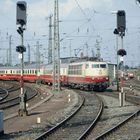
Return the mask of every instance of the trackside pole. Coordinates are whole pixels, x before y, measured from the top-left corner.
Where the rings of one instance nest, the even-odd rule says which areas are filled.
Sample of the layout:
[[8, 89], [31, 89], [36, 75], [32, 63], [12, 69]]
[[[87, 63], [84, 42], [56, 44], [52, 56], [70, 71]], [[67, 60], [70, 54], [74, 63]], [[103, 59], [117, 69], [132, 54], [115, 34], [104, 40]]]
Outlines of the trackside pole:
[[[121, 87], [120, 85], [121, 89], [121, 92], [119, 94], [120, 106], [124, 106], [125, 104], [125, 99], [124, 86], [124, 61], [123, 56], [124, 56], [122, 52], [122, 55], [120, 57], [121, 71], [121, 78], [120, 76], [121, 80]], [[121, 37], [121, 41], [122, 43], [121, 42], [122, 48], [123, 50], [123, 34]], [[121, 49], [121, 51], [122, 51], [122, 50]]]
[[[23, 79], [24, 69], [24, 61], [22, 60], [24, 60], [23, 56], [23, 52], [25, 51], [23, 48], [23, 32], [19, 35], [21, 35], [21, 46], [22, 50], [21, 48], [22, 51], [18, 52], [20, 53], [19, 56], [20, 54], [21, 64], [21, 71], [20, 86], [21, 92], [19, 98], [20, 96], [20, 107], [18, 111], [19, 116], [26, 116], [28, 113], [26, 107], [26, 103], [27, 97], [25, 92], [24, 94], [24, 83]], [[22, 31], [23, 29], [23, 27], [21, 26]]]
[[120, 76], [121, 80], [120, 83], [121, 81], [120, 85], [121, 89], [119, 95], [120, 106], [124, 106], [125, 102], [125, 98], [124, 87], [124, 78], [123, 65], [123, 57], [120, 57], [121, 65], [122, 69], [121, 67], [121, 78]]
[[23, 38], [23, 34], [26, 26], [27, 18], [26, 10], [27, 8], [27, 3], [24, 1], [18, 1], [17, 4], [16, 9], [17, 7], [16, 18], [16, 23], [18, 26], [17, 32], [18, 32], [21, 37], [21, 45], [20, 45], [16, 47], [16, 51], [19, 52], [19, 57], [21, 60], [21, 70], [20, 74], [21, 72], [20, 79], [20, 86], [21, 92], [19, 96], [20, 100], [19, 103], [20, 101], [19, 105], [20, 104], [18, 112], [19, 117], [20, 116], [26, 116], [28, 113], [26, 107], [26, 102], [27, 96], [26, 98], [26, 93], [24, 93], [24, 83], [23, 79], [24, 71], [24, 60], [23, 62], [24, 58], [23, 53], [26, 52], [26, 49], [23, 42], [24, 41]]
[[121, 38], [121, 49], [118, 50], [117, 53], [120, 57], [120, 66], [119, 64], [121, 72], [120, 79], [121, 79], [120, 84], [120, 86], [121, 90], [120, 88], [119, 98], [120, 102], [120, 106], [124, 106], [125, 102], [125, 101], [124, 84], [123, 86], [124, 82], [124, 63], [123, 56], [126, 55], [126, 52], [123, 48], [123, 36], [125, 36], [126, 22], [126, 15], [124, 10], [118, 10], [117, 13], [117, 30], [116, 28], [114, 32], [117, 36], [118, 34]]

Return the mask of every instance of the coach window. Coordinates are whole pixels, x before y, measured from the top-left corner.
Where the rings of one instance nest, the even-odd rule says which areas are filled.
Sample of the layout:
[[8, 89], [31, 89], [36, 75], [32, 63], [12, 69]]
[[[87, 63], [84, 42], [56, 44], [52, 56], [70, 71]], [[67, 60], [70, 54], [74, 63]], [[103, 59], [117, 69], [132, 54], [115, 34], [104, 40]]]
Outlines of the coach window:
[[65, 74], [65, 69], [63, 67], [63, 74]]

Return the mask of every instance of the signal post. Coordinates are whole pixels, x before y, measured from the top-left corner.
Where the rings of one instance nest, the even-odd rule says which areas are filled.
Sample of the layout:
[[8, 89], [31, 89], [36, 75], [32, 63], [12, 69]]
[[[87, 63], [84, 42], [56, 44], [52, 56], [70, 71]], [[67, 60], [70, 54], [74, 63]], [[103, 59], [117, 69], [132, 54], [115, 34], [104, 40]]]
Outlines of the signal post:
[[121, 72], [120, 79], [121, 79], [120, 84], [120, 89], [121, 87], [120, 91], [121, 90], [119, 94], [120, 106], [124, 106], [125, 102], [125, 98], [124, 87], [124, 58], [123, 58], [126, 54], [126, 52], [123, 47], [123, 38], [125, 35], [126, 24], [125, 11], [123, 10], [119, 10], [117, 13], [117, 27], [116, 31], [117, 29], [117, 33], [121, 38], [121, 50], [120, 48], [117, 52], [117, 55], [121, 56], [120, 57], [120, 68]]
[[24, 83], [23, 79], [24, 69], [24, 57], [23, 53], [26, 52], [26, 49], [24, 45], [24, 41], [23, 34], [25, 29], [26, 21], [26, 6], [27, 8], [26, 4], [27, 5], [25, 1], [21, 1], [17, 2], [17, 15], [16, 24], [20, 27], [18, 27], [17, 31], [21, 37], [21, 45], [20, 45], [16, 47], [16, 51], [19, 52], [19, 57], [21, 60], [21, 73], [20, 84], [21, 92], [19, 98], [20, 96], [20, 107], [18, 111], [18, 115], [21, 116], [27, 116], [28, 114], [26, 107], [26, 103], [27, 97], [26, 93], [24, 93]]

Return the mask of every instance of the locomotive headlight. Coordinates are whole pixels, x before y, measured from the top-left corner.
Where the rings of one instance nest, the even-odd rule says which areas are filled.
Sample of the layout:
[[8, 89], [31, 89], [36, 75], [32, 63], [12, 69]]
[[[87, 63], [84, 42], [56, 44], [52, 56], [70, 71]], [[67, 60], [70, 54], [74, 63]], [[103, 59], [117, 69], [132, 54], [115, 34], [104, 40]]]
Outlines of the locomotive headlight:
[[110, 78], [106, 77], [106, 81], [107, 80]]
[[93, 80], [96, 78], [92, 77], [92, 81]]

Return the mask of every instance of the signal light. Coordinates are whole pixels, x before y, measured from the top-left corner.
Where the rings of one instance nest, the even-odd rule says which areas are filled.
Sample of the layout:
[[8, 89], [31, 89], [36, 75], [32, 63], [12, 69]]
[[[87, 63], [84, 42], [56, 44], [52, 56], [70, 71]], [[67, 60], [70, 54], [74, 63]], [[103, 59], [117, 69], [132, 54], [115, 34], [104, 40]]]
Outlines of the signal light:
[[118, 30], [115, 28], [113, 33], [115, 34], [119, 34]]
[[20, 1], [18, 2], [17, 3], [17, 15], [16, 24], [18, 25], [19, 24], [23, 26], [24, 24], [25, 26], [27, 21], [26, 20], [27, 15], [26, 14], [26, 9], [27, 5], [25, 1]]
[[126, 27], [126, 23], [125, 12], [124, 10], [119, 10], [117, 13], [117, 28], [118, 32], [122, 32], [120, 33], [125, 32]]
[[140, 3], [140, 0], [136, 0], [136, 1]]
[[122, 56], [127, 55], [126, 51], [123, 49], [119, 49], [117, 53], [118, 55]]
[[17, 46], [16, 49], [17, 52], [21, 53], [26, 52], [26, 50], [25, 46]]

